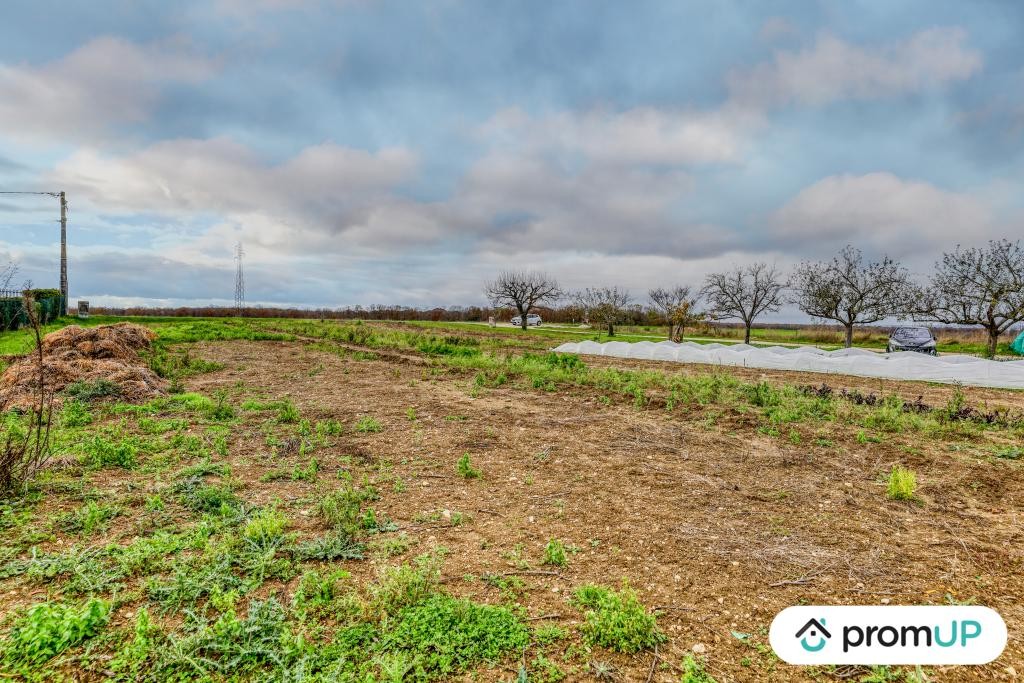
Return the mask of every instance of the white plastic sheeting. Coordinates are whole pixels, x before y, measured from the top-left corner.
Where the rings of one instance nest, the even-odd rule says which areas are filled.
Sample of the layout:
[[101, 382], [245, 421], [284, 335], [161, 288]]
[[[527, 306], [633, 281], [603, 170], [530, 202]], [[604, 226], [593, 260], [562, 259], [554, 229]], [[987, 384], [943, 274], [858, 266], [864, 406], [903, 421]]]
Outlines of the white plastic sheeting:
[[706, 344], [644, 341], [635, 343], [582, 341], [578, 343], [565, 343], [555, 348], [555, 352], [650, 360], [670, 361], [756, 368], [816, 372], [893, 379], [953, 383], [969, 386], [1024, 389], [1024, 361], [992, 361], [970, 355], [942, 355], [937, 357], [913, 352], [879, 353], [857, 348], [843, 349], [829, 352], [815, 347], [755, 347], [745, 344], [726, 345], [715, 343]]

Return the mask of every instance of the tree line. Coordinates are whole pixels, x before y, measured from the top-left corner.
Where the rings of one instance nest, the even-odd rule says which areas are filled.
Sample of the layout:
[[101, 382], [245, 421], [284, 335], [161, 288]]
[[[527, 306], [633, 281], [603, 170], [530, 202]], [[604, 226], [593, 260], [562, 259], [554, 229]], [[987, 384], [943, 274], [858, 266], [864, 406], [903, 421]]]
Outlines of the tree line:
[[[650, 307], [667, 327], [669, 339], [681, 339], [686, 328], [716, 320], [739, 320], [745, 328], [744, 342], [749, 343], [753, 321], [767, 313], [778, 312], [785, 303], [795, 304], [806, 315], [838, 324], [845, 330], [845, 346], [851, 347], [855, 328], [889, 318], [965, 326], [981, 326], [987, 333], [987, 353], [994, 356], [1000, 335], [1024, 320], [1024, 249], [1020, 241], [990, 240], [985, 247], [958, 247], [943, 254], [925, 282], [916, 281], [899, 262], [885, 255], [875, 261], [867, 260], [859, 249], [848, 245], [830, 260], [803, 262], [788, 274], [763, 261], [709, 274], [699, 288], [683, 285], [652, 289], [647, 293]], [[615, 328], [637, 309], [630, 291], [616, 286], [588, 288], [571, 292], [563, 290], [553, 276], [539, 271], [504, 271], [483, 287], [491, 305], [517, 311], [526, 330], [527, 314], [567, 299], [567, 308], [579, 312], [583, 320], [601, 325], [611, 337]]]

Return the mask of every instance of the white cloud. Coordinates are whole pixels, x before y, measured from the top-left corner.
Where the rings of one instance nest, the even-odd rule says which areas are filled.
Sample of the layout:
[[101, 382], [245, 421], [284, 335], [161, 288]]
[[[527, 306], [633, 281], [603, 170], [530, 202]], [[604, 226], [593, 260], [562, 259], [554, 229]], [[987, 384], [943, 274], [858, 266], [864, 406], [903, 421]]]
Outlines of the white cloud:
[[[268, 164], [246, 147], [223, 137], [209, 140], [175, 140], [158, 143], [134, 153], [118, 157], [105, 155], [93, 149], [82, 149], [58, 164], [48, 183], [66, 188], [77, 201], [106, 212], [161, 212], [173, 215], [220, 215], [225, 223], [213, 232], [216, 237], [241, 238], [270, 250], [296, 252], [305, 249], [342, 249], [343, 244], [330, 245], [334, 237], [373, 222], [381, 213], [390, 210], [394, 216], [402, 202], [392, 196], [393, 187], [408, 179], [416, 165], [416, 157], [405, 149], [391, 148], [372, 153], [328, 143], [308, 147], [280, 164]], [[416, 239], [421, 221], [409, 236]]]
[[794, 104], [823, 105], [846, 99], [864, 100], [921, 91], [970, 77], [982, 68], [982, 55], [966, 45], [966, 33], [960, 28], [932, 28], [916, 33], [905, 40], [878, 47], [853, 45], [831, 34], [820, 34], [811, 47], [798, 51], [776, 51], [773, 60], [747, 69], [736, 70], [729, 74], [728, 84], [733, 100], [744, 105], [758, 107]]
[[514, 149], [521, 153], [559, 152], [585, 155], [587, 160], [610, 164], [686, 165], [735, 162], [739, 160], [745, 132], [753, 120], [749, 115], [722, 110], [709, 112], [639, 107], [617, 112], [599, 109], [566, 112], [535, 118], [518, 109], [502, 110], [479, 128], [479, 136], [493, 145]]
[[144, 121], [158, 103], [161, 86], [172, 83], [195, 83], [209, 78], [215, 71], [214, 63], [173, 45], [138, 45], [119, 38], [103, 37], [93, 40], [58, 60], [42, 65], [0, 64], [0, 127], [9, 135], [38, 138], [49, 144], [66, 139], [88, 139], [104, 134], [112, 124]]
[[925, 182], [902, 179], [890, 173], [881, 172], [862, 175], [839, 175], [827, 177], [802, 190], [771, 217], [772, 232], [765, 239], [786, 241], [806, 252], [830, 253], [849, 242], [866, 251], [885, 252], [895, 257], [921, 257], [930, 262], [938, 252], [960, 242], [979, 242], [995, 234], [997, 223], [993, 210], [984, 202], [972, 195], [944, 190]]

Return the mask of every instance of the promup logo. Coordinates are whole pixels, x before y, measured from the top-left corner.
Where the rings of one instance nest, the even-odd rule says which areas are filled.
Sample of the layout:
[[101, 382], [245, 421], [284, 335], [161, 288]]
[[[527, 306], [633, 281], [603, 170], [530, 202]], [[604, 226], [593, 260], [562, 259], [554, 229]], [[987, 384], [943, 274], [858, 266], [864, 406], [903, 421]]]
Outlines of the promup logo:
[[[811, 619], [796, 633], [796, 637], [800, 639], [801, 646], [808, 652], [817, 652], [823, 649], [831, 635], [824, 625], [826, 619], [822, 618], [821, 620], [815, 619]], [[808, 638], [812, 639], [819, 638], [814, 645], [809, 644]]]
[[1002, 652], [1007, 640], [1006, 626], [999, 614], [988, 608], [975, 606], [815, 606], [787, 608], [777, 615], [771, 626], [769, 637], [772, 647], [781, 659], [792, 664], [982, 664], [994, 660]]

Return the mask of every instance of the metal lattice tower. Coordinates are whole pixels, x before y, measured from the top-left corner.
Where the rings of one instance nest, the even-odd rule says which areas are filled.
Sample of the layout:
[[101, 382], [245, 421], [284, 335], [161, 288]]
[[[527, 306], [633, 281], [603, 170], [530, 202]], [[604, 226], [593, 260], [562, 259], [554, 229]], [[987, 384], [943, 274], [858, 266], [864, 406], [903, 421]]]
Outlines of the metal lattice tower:
[[245, 296], [245, 286], [243, 268], [243, 260], [244, 250], [241, 242], [238, 242], [235, 247], [236, 272], [235, 283], [235, 291], [234, 298], [236, 315], [240, 316], [244, 316]]

